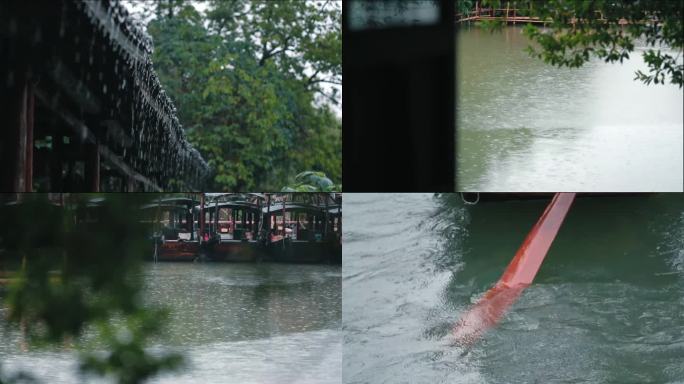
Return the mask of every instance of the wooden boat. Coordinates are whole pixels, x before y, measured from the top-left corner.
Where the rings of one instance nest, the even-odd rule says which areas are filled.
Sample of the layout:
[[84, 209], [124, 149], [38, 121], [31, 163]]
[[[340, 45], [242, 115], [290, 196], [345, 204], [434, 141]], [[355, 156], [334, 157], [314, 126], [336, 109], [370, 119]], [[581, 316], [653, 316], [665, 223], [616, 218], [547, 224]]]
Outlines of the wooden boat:
[[[254, 261], [263, 257], [262, 246], [258, 240], [258, 235], [261, 228], [262, 220], [260, 207], [264, 195], [254, 194], [217, 194], [212, 196], [203, 209], [207, 225], [205, 226], [203, 250], [207, 250], [205, 254], [210, 260], [219, 261], [245, 262]], [[199, 205], [196, 210], [200, 209]]]
[[342, 254], [341, 243], [342, 218], [341, 205], [341, 194], [318, 193], [248, 194], [199, 194], [199, 199], [192, 197], [175, 197], [160, 199], [141, 208], [148, 212], [146, 220], [154, 226], [150, 252], [151, 258], [156, 261], [190, 261], [201, 260], [243, 262], [266, 260], [282, 262], [323, 263], [341, 263]]
[[[300, 194], [276, 196], [275, 203], [268, 202], [266, 207], [262, 208], [267, 231], [265, 239], [268, 257], [272, 260], [282, 262], [303, 262], [307, 263], [334, 262], [341, 262], [341, 205], [337, 206], [337, 199], [331, 200], [330, 194]], [[337, 213], [331, 215], [330, 209]], [[288, 196], [293, 199], [288, 202]]]
[[153, 246], [151, 253], [152, 259], [156, 261], [192, 261], [201, 257], [200, 239], [195, 224], [194, 213], [195, 199], [188, 197], [173, 197], [160, 199], [141, 208], [150, 212], [148, 216], [154, 223], [156, 227], [152, 236]]

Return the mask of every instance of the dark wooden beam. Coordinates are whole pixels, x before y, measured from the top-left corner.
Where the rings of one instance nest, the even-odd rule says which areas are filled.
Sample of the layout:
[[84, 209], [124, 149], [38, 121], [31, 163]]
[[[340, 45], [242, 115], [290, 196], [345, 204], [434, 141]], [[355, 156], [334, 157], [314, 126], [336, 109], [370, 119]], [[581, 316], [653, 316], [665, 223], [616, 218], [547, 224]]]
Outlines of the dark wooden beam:
[[129, 166], [118, 156], [113, 153], [106, 147], [99, 145], [99, 152], [102, 158], [119, 170], [122, 174], [126, 176], [128, 180], [127, 188], [132, 188], [131, 182], [138, 181], [148, 186], [152, 190], [160, 192], [161, 188], [144, 176], [138, 173]]
[[26, 168], [27, 112], [27, 76], [25, 72], [17, 70], [13, 84], [4, 91], [0, 121], [7, 122], [7, 128], [3, 134], [5, 135], [0, 152], [0, 159], [4, 165], [0, 169], [0, 189], [4, 192], [25, 192]]
[[24, 192], [32, 192], [33, 182], [33, 154], [34, 140], [33, 136], [34, 130], [34, 122], [35, 100], [34, 95], [35, 85], [32, 83], [26, 85], [26, 128], [25, 147]]
[[52, 151], [50, 156], [51, 160], [49, 165], [50, 173], [49, 180], [50, 178], [49, 189], [53, 192], [60, 192], [64, 191], [64, 185], [62, 176], [63, 170], [63, 138], [62, 134], [52, 136]]
[[100, 192], [100, 154], [99, 149], [97, 144], [90, 144], [90, 143], [86, 145], [86, 155], [85, 168], [86, 186], [90, 192]]
[[[116, 168], [123, 174], [127, 191], [132, 191], [135, 187], [135, 181], [140, 182], [146, 185], [152, 190], [161, 191], [161, 188], [149, 179], [136, 171], [122, 159], [106, 147], [97, 143], [97, 139], [91, 130], [80, 120], [67, 111], [68, 110], [61, 105], [50, 102], [49, 97], [39, 90], [36, 90], [36, 95], [46, 106], [60, 117], [75, 133], [80, 141], [88, 146], [92, 145], [97, 148], [98, 166], [97, 174], [98, 173], [97, 182], [99, 187], [99, 171], [100, 157]], [[91, 156], [87, 156], [86, 166], [90, 162]], [[93, 178], [92, 183], [96, 183]]]

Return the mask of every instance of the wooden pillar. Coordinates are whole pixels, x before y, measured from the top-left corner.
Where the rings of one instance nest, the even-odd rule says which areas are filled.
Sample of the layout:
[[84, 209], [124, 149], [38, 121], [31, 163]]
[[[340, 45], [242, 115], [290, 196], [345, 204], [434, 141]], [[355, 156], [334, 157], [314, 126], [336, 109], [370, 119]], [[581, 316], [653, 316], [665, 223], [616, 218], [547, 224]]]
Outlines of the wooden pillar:
[[126, 191], [129, 192], [135, 192], [136, 190], [136, 180], [132, 177], [127, 177], [127, 184]]
[[205, 209], [207, 209], [207, 211], [205, 211], [205, 220], [206, 218], [205, 227], [206, 232], [210, 237], [213, 232], [214, 225], [213, 220], [214, 222], [214, 214], [209, 203], [205, 201]]
[[210, 232], [213, 234], [217, 232], [218, 232], [218, 224], [217, 226], [218, 221], [217, 219], [218, 215], [218, 211], [217, 209], [213, 209], [211, 214], [211, 218], [212, 222]]
[[63, 139], [61, 134], [54, 134], [52, 137], [52, 147], [50, 157], [50, 178], [49, 189], [54, 192], [59, 191], [63, 191], [62, 171], [63, 172], [62, 164]]
[[325, 222], [323, 230], [324, 239], [327, 235], [328, 231], [329, 220], [328, 207], [328, 199], [329, 195], [325, 194], [327, 195], [324, 195], [325, 218]]
[[99, 192], [100, 188], [100, 155], [98, 146], [97, 142], [95, 143], [88, 143], [86, 146], [86, 151], [85, 172], [86, 184], [88, 191], [93, 192]]
[[170, 210], [168, 214], [169, 220], [169, 225], [168, 223], [169, 228], [175, 228], [176, 217], [177, 213], [176, 210]]
[[337, 224], [337, 231], [340, 238], [341, 240], [342, 232], [342, 224], [341, 205], [341, 200], [340, 203], [338, 207]]
[[220, 215], [220, 209], [218, 205], [218, 199], [215, 200], [215, 205], [214, 230], [215, 232], [220, 233], [219, 225]]
[[26, 103], [27, 107], [26, 112], [26, 130], [25, 153], [25, 163], [24, 186], [24, 192], [32, 192], [33, 182], [33, 163], [34, 131], [34, 122], [35, 100], [34, 94], [35, 86], [36, 85], [27, 83], [26, 90]]
[[200, 193], [200, 217], [199, 221], [200, 231], [200, 242], [202, 242], [204, 238], [205, 224], [205, 214], [204, 210], [205, 198], [204, 193]]
[[[516, 23], [516, 12], [517, 8], [514, 8], [513, 11], [513, 25], [517, 24]], [[516, 3], [514, 3], [514, 7], [516, 7]]]
[[282, 235], [285, 236], [286, 220], [286, 213], [285, 202], [285, 198], [283, 198], [283, 200], [282, 205], [283, 203], [282, 212], [283, 216], [282, 223]]
[[236, 213], [235, 208], [231, 208], [231, 225], [233, 233], [233, 238], [235, 238], [235, 234], [236, 224], [235, 225], [236, 219]]
[[157, 209], [155, 211], [155, 219], [153, 229], [154, 233], [162, 229], [160, 214], [160, 201], [158, 201]]
[[270, 205], [271, 207], [270, 198], [270, 194], [268, 194], [266, 195], [267, 199], [267, 212], [268, 222], [269, 228], [268, 226], [269, 234], [273, 228], [272, 218], [270, 214]]
[[28, 114], [27, 96], [28, 90], [27, 75], [21, 75], [17, 80], [14, 87], [5, 90], [6, 94], [2, 104], [3, 112], [1, 117], [3, 121], [8, 122], [8, 130], [3, 130], [4, 140], [3, 147], [0, 152], [1, 160], [3, 165], [0, 169], [0, 190], [4, 192], [22, 192], [26, 191], [27, 134], [28, 126], [27, 118]]

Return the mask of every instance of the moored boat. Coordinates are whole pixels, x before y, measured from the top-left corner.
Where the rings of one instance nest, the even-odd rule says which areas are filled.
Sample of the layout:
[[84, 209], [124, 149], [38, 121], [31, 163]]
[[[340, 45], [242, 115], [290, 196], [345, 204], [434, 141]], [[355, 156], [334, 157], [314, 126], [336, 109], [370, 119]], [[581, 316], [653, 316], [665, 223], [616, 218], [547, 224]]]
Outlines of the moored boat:
[[324, 262], [341, 262], [341, 213], [341, 206], [333, 194], [310, 194], [288, 195], [275, 195], [273, 201], [269, 200], [266, 207], [262, 208], [267, 231], [265, 241], [270, 259], [282, 262], [303, 262], [307, 263]]
[[190, 197], [169, 197], [156, 201], [141, 208], [149, 212], [148, 216], [154, 225], [152, 258], [156, 261], [192, 261], [201, 257], [200, 239], [196, 229], [193, 209], [197, 201]]
[[141, 208], [147, 212], [145, 221], [152, 225], [151, 258], [156, 261], [194, 261], [199, 260], [241, 262], [268, 261], [306, 263], [341, 263], [342, 254], [341, 245], [341, 194], [319, 193], [287, 193], [267, 194], [211, 193], [207, 194], [189, 194], [183, 197], [170, 197], [159, 199]]
[[258, 236], [262, 222], [260, 206], [264, 196], [257, 194], [218, 194], [212, 195], [203, 210], [205, 217], [206, 226], [203, 240], [205, 240], [203, 246], [209, 259], [216, 261], [223, 261], [244, 262], [255, 261], [262, 258], [263, 247], [258, 240]]

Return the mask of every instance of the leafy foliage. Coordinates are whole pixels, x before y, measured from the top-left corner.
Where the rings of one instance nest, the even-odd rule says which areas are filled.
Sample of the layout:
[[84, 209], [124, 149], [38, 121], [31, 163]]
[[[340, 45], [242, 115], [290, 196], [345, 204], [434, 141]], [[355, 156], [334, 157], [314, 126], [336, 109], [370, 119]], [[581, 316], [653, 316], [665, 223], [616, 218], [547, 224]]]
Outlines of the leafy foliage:
[[[83, 349], [82, 338], [88, 328], [95, 326], [99, 339], [107, 348], [103, 356], [84, 348], [81, 354], [81, 372], [107, 375], [119, 383], [139, 383], [163, 370], [178, 367], [182, 358], [174, 354], [151, 354], [144, 349], [149, 338], [161, 331], [163, 312], [145, 306], [140, 296], [142, 285], [141, 263], [147, 246], [146, 229], [141, 223], [139, 206], [147, 201], [147, 195], [111, 194], [95, 207], [92, 203], [92, 195], [81, 194], [71, 195], [65, 207], [54, 205], [43, 194], [25, 194], [21, 203], [2, 207], [2, 216], [14, 225], [0, 227], [0, 248], [4, 248], [2, 260], [21, 259], [21, 265], [12, 277], [4, 302], [7, 308], [7, 320], [10, 325], [21, 329], [29, 345], [35, 347], [73, 343]], [[26, 375], [4, 379], [8, 382], [21, 382], [26, 380]]]
[[215, 171], [213, 188], [225, 190], [273, 190], [284, 184], [297, 169], [320, 169], [335, 180], [341, 178], [341, 123], [329, 106], [340, 103], [337, 88], [328, 86], [341, 84], [341, 8], [337, 2], [269, 1], [211, 1], [205, 14], [200, 14], [190, 2], [175, 0], [159, 1], [147, 4], [148, 12], [157, 16], [147, 25], [155, 43], [154, 63], [162, 82], [178, 108], [180, 119], [187, 131], [190, 140], [200, 151]]
[[466, 14], [471, 11], [472, 11], [475, 5], [475, 0], [456, 0], [455, 7], [457, 13], [460, 14]]
[[295, 177], [294, 183], [285, 187], [280, 191], [284, 192], [333, 192], [342, 190], [342, 185], [336, 185], [322, 172], [306, 171], [299, 174]]
[[[641, 1], [626, 1], [599, 0], [593, 1], [569, 0], [535, 0], [523, 2], [531, 15], [550, 21], [548, 31], [529, 25], [524, 30], [525, 34], [537, 43], [539, 47], [529, 47], [530, 54], [556, 66], [579, 67], [594, 57], [602, 59], [607, 62], [620, 62], [629, 58], [631, 53], [635, 51], [635, 40], [643, 40], [648, 47], [643, 53], [643, 57], [648, 69], [647, 73], [638, 70], [635, 79], [647, 83], [663, 84], [667, 82], [683, 86], [684, 65], [678, 57], [661, 51], [661, 46], [681, 51], [684, 47], [684, 2], [679, 0]], [[495, 4], [500, 1], [489, 1]]]

